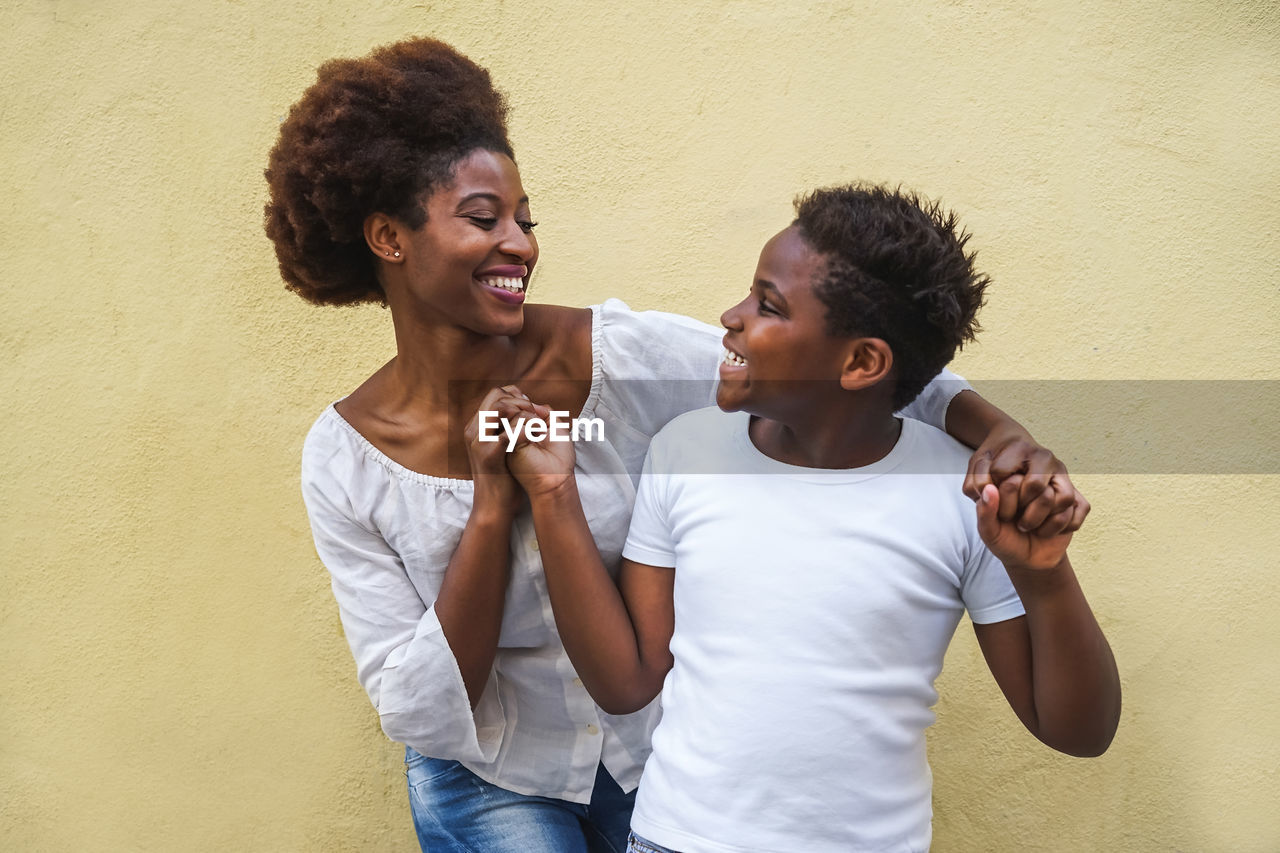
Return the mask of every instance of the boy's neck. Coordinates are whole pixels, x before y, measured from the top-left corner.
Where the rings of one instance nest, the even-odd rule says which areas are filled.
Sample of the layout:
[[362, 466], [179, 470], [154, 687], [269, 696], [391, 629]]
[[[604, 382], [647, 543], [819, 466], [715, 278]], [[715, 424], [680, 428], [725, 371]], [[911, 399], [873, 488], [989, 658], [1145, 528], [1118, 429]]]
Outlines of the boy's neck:
[[850, 401], [844, 404], [808, 407], [802, 412], [780, 419], [762, 416], [752, 416], [748, 432], [753, 443], [762, 453], [780, 462], [801, 467], [836, 469], [858, 468], [873, 464], [888, 455], [895, 446], [901, 431], [901, 423], [887, 403]]

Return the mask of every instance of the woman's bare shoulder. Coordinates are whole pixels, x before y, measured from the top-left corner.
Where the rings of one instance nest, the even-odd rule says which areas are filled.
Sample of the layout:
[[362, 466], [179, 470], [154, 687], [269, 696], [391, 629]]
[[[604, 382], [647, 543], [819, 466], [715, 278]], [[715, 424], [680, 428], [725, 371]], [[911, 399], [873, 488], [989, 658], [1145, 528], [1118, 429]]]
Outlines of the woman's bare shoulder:
[[532, 305], [526, 307], [525, 324], [522, 334], [535, 343], [536, 348], [541, 354], [540, 361], [558, 363], [572, 375], [590, 375], [592, 360], [592, 309], [552, 305]]
[[525, 331], [543, 330], [564, 332], [570, 330], [589, 336], [592, 318], [592, 309], [557, 305], [539, 304], [525, 306]]
[[382, 421], [381, 412], [387, 398], [387, 376], [392, 362], [388, 362], [345, 397], [336, 403], [335, 407], [339, 414], [368, 439], [371, 433], [376, 434]]

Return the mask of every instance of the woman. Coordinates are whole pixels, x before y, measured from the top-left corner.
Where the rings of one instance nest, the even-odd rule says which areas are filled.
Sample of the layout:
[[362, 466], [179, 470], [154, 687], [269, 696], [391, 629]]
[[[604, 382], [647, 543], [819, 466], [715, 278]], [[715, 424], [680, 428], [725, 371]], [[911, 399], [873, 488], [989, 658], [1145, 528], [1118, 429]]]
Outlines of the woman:
[[[712, 403], [714, 371], [721, 354], [718, 331], [683, 317], [631, 311], [616, 299], [588, 309], [525, 305], [525, 291], [538, 256], [533, 221], [507, 136], [504, 101], [483, 69], [440, 42], [418, 38], [379, 49], [366, 58], [328, 62], [284, 123], [269, 162], [266, 222], [287, 286], [318, 305], [377, 301], [389, 306], [396, 337], [396, 356], [351, 394], [325, 410], [309, 434], [303, 458], [303, 488], [318, 550], [328, 569], [361, 680], [389, 737], [405, 743], [412, 813], [423, 849], [491, 851], [623, 851], [630, 809], [658, 709], [617, 717], [600, 712], [576, 678], [554, 628], [531, 522], [505, 464], [505, 441], [481, 442], [475, 412], [488, 409], [514, 417], [537, 403], [604, 423], [604, 440], [577, 443], [577, 479], [594, 538], [607, 565], [617, 565], [648, 440], [671, 416]], [[1003, 512], [1050, 533], [1078, 525], [1087, 510], [1055, 458], [970, 390], [955, 396], [935, 380], [908, 412], [981, 447], [968, 485], [979, 489], [991, 469], [1002, 482]]]

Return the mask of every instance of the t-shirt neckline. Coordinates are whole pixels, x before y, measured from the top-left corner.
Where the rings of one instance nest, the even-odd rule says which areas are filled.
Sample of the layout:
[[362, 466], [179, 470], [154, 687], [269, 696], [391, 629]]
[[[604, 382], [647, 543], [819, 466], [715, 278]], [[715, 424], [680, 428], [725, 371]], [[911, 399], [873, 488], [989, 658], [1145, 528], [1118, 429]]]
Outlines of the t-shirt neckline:
[[901, 428], [898, 438], [890, 452], [869, 465], [843, 469], [816, 468], [794, 465], [772, 458], [759, 449], [752, 440], [749, 433], [749, 426], [753, 416], [745, 412], [735, 412], [733, 428], [735, 442], [746, 455], [753, 472], [773, 474], [817, 483], [844, 484], [867, 480], [893, 471], [909, 458], [912, 446], [917, 442], [919, 424], [911, 418], [900, 418]]

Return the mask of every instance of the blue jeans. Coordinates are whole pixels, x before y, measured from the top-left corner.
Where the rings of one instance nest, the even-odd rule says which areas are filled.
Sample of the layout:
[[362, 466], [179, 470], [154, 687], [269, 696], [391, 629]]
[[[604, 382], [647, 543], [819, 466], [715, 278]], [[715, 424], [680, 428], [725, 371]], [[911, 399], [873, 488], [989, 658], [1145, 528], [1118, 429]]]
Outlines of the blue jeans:
[[678, 852], [646, 840], [632, 832], [628, 838], [628, 845], [626, 849], [626, 853], [678, 853]]
[[420, 846], [425, 853], [625, 853], [635, 792], [624, 793], [604, 767], [599, 765], [590, 804], [584, 805], [553, 798], [518, 794], [485, 782], [456, 761], [425, 757], [407, 747], [405, 760], [411, 811]]

